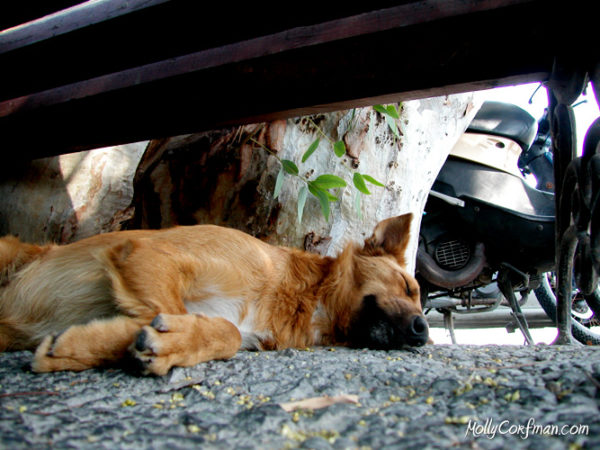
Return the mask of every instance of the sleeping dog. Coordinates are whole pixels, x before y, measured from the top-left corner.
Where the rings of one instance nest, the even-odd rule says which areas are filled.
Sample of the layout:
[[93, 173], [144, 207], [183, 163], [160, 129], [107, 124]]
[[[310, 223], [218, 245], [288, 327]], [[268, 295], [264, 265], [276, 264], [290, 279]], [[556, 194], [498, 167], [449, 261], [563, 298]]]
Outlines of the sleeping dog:
[[335, 258], [270, 245], [237, 230], [210, 225], [184, 226], [161, 230], [130, 230], [97, 235], [68, 245], [31, 245], [10, 236], [0, 239], [0, 351], [35, 349], [32, 367], [35, 372], [69, 370], [78, 371], [131, 359], [146, 373], [164, 375], [174, 366], [190, 366], [209, 360], [230, 358], [240, 349], [269, 350], [317, 345], [362, 347], [385, 349], [424, 345], [428, 338], [428, 326], [422, 315], [417, 281], [405, 269], [405, 253], [412, 216], [407, 214], [380, 222], [363, 245], [350, 244]]

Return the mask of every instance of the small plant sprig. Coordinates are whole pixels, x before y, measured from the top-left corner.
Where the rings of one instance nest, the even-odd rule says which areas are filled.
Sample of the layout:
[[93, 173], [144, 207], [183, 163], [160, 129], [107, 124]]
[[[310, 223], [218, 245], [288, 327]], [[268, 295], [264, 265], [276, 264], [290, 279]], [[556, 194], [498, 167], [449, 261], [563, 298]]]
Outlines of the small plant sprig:
[[[329, 203], [337, 201], [339, 199], [328, 190], [335, 188], [346, 187], [347, 183], [342, 178], [332, 174], [324, 174], [319, 176], [313, 180], [307, 180], [299, 174], [299, 169], [293, 161], [281, 158], [274, 152], [263, 144], [253, 138], [249, 139], [262, 148], [277, 159], [281, 163], [281, 168], [277, 176], [273, 194], [274, 198], [278, 198], [282, 188], [286, 174], [300, 179], [304, 184], [300, 189], [298, 193], [297, 215], [298, 219], [298, 223], [301, 223], [305, 204], [309, 193], [318, 199], [324, 217], [328, 220], [330, 213], [330, 207]], [[318, 144], [317, 140], [311, 144], [305, 154], [314, 152]], [[308, 157], [302, 160], [306, 161]]]
[[396, 138], [400, 140], [400, 135], [395, 120], [400, 118], [398, 110], [395, 105], [391, 104], [386, 106], [380, 105], [374, 105], [373, 108], [376, 111], [382, 114], [385, 119], [388, 126], [393, 133]]
[[[250, 136], [250, 141], [259, 146], [266, 151], [280, 162], [281, 168], [277, 176], [273, 196], [277, 199], [281, 192], [286, 175], [297, 177], [305, 184], [298, 191], [297, 208], [297, 221], [301, 223], [304, 209], [309, 193], [316, 198], [319, 202], [323, 216], [328, 222], [330, 214], [330, 203], [338, 201], [338, 197], [330, 192], [330, 189], [344, 188], [348, 185], [343, 178], [332, 174], [321, 174], [311, 181], [300, 175], [300, 170], [294, 161], [280, 158], [277, 154], [262, 143]], [[352, 177], [354, 187], [363, 195], [371, 195], [366, 183], [381, 187], [385, 186], [369, 174], [362, 174], [354, 171]], [[343, 139], [334, 142], [310, 117], [308, 119], [321, 137], [328, 141], [332, 148], [333, 152], [338, 158], [342, 158], [347, 152], [346, 146]], [[301, 162], [305, 163], [317, 149], [321, 142], [321, 138], [317, 137], [302, 155]], [[360, 196], [356, 194], [354, 204], [357, 213], [361, 218], [360, 201]], [[386, 117], [392, 113], [386, 109]], [[354, 117], [354, 110], [350, 121], [353, 122]], [[397, 112], [394, 107], [397, 117], [399, 117]]]

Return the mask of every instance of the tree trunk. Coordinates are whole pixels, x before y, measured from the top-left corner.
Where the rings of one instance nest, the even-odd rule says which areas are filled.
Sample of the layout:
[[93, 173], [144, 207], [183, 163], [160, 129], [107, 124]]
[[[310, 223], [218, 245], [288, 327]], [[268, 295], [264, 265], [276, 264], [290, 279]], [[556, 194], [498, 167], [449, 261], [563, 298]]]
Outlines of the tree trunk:
[[[417, 248], [420, 220], [429, 190], [449, 152], [476, 112], [480, 104], [471, 93], [406, 102], [399, 106], [399, 119], [392, 119], [372, 107], [234, 128], [150, 142], [138, 168], [134, 181], [135, 194], [132, 227], [155, 228], [184, 224], [209, 223], [232, 226], [275, 244], [299, 247], [333, 256], [350, 240], [360, 241], [367, 237], [378, 221], [407, 212], [414, 213], [408, 259], [412, 271]], [[340, 200], [330, 203], [331, 212], [327, 221], [323, 216], [320, 202], [310, 193], [303, 209], [302, 222], [298, 222], [298, 195], [303, 186], [324, 174], [332, 174], [345, 180], [348, 186], [328, 190]], [[273, 194], [282, 160], [292, 161], [298, 169], [298, 176], [285, 174], [279, 195], [275, 200]], [[360, 195], [353, 182], [356, 173], [367, 174], [385, 186], [365, 183], [371, 195]], [[347, 151], [340, 159], [333, 153], [333, 145], [342, 140]], [[302, 156], [318, 137], [320, 145], [303, 164]], [[392, 129], [392, 122], [398, 128], [397, 135]]]
[[[447, 155], [478, 109], [479, 103], [471, 93], [406, 102], [401, 105], [399, 119], [393, 119], [371, 108], [366, 108], [240, 127], [86, 152], [38, 160], [4, 169], [0, 175], [0, 234], [15, 234], [30, 242], [51, 241], [65, 243], [98, 233], [119, 230], [125, 220], [129, 228], [155, 228], [198, 223], [211, 223], [235, 227], [274, 244], [293, 246], [333, 256], [350, 240], [360, 241], [367, 237], [379, 220], [411, 211], [415, 216], [407, 258], [413, 271], [421, 216], [430, 187]], [[331, 174], [345, 180], [347, 187], [328, 189], [339, 200], [328, 204], [331, 211], [327, 221], [315, 196], [308, 194], [300, 223], [298, 219], [298, 198], [300, 190], [323, 174]], [[278, 197], [272, 196], [283, 160], [292, 161], [298, 169], [298, 176], [285, 174]], [[365, 183], [371, 195], [360, 194], [353, 182], [356, 173], [369, 175], [385, 186]], [[347, 152], [340, 159], [334, 154], [333, 146], [342, 141]], [[312, 155], [303, 163], [302, 156], [318, 137], [319, 143]]]
[[131, 203], [133, 196], [132, 179], [147, 143], [138, 143], [46, 158], [20, 163], [6, 164], [0, 171], [0, 236], [7, 234], [15, 235], [28, 242], [43, 243], [50, 242], [67, 243], [96, 234], [120, 229], [122, 222], [129, 220], [133, 214]]

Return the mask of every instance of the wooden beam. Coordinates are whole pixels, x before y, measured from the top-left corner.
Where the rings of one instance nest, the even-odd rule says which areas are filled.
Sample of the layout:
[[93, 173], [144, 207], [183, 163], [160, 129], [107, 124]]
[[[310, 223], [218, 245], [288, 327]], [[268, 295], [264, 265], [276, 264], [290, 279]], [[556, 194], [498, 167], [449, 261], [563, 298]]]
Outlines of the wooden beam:
[[[439, 3], [434, 15], [431, 8], [435, 2], [426, 1], [335, 20], [315, 25], [298, 28], [205, 50], [129, 69], [14, 99], [0, 104], [0, 117], [39, 108], [139, 85], [226, 65], [265, 57], [298, 49], [391, 30], [475, 12], [488, 10], [498, 4], [499, 0], [482, 0], [473, 5], [454, 0]], [[106, 8], [87, 8], [82, 6], [73, 8], [41, 21], [12, 31], [6, 37], [4, 46], [0, 32], [0, 53], [18, 46], [27, 45], [71, 31], [75, 24], [66, 22], [65, 18], [75, 15], [75, 23], [83, 27], [101, 21], [94, 13], [104, 12], [108, 16], [123, 11]], [[520, 4], [524, 0], [506, 0], [506, 4]], [[128, 8], [135, 11], [136, 2]], [[137, 3], [147, 3], [149, 0], [138, 0]], [[160, 3], [166, 0], [153, 0]]]
[[[566, 5], [544, 0], [426, 0], [405, 2], [382, 9], [352, 10], [348, 16], [329, 8], [313, 21], [308, 15], [266, 24], [264, 20], [231, 34], [223, 33], [226, 22], [219, 14], [204, 19], [215, 22], [190, 44], [188, 31], [165, 36], [152, 29], [169, 17], [181, 17], [183, 5], [196, 2], [165, 2], [128, 13], [3, 52], [2, 42], [15, 43], [14, 35], [0, 35], [0, 65], [11, 68], [0, 75], [0, 124], [3, 148], [20, 147], [27, 158], [204, 130], [224, 126], [434, 95], [546, 79], [556, 52], [565, 51], [592, 32], [580, 26], [554, 37], [547, 28], [557, 14], [567, 18], [577, 12], [577, 0]], [[46, 49], [71, 49], [93, 37], [106, 40], [113, 53], [98, 50], [98, 43], [91, 47], [93, 57], [63, 58], [55, 68], [39, 53]], [[135, 31], [154, 44], [162, 42], [163, 48], [153, 53], [140, 38], [130, 45], [123, 39]], [[251, 25], [256, 11], [246, 17]], [[149, 37], [147, 26], [158, 36]], [[127, 18], [128, 27], [119, 21]]]
[[30, 0], [8, 1], [9, 0], [0, 2], [0, 31], [23, 24], [72, 6], [78, 3], [82, 3], [82, 0]]
[[124, 16], [146, 8], [164, 3], [169, 0], [130, 0], [126, 2], [110, 0], [98, 0], [96, 1], [79, 3], [68, 8], [58, 10], [38, 18], [12, 27], [0, 32], [0, 53], [5, 53], [79, 30]]

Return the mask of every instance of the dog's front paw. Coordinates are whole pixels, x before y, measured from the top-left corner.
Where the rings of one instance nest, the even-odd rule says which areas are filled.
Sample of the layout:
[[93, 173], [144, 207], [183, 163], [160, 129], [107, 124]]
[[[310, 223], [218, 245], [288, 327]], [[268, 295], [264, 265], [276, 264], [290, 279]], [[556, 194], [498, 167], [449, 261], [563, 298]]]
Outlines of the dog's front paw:
[[130, 349], [130, 353], [134, 360], [133, 367], [144, 375], [154, 374], [155, 375], [165, 375], [173, 365], [169, 356], [169, 351], [165, 344], [167, 340], [162, 338], [161, 333], [168, 333], [169, 329], [166, 318], [162, 315], [158, 315], [149, 326], [144, 326], [138, 333]]
[[64, 344], [62, 338], [64, 334], [50, 335], [46, 336], [36, 349], [31, 366], [32, 371], [39, 373], [45, 372], [62, 371], [66, 370], [77, 371], [88, 369], [90, 366], [83, 361], [74, 358], [69, 349], [69, 346]]
[[166, 316], [162, 314], [158, 314], [153, 320], [149, 326], [160, 332], [166, 332], [170, 331], [168, 325]]
[[35, 351], [31, 367], [33, 371], [37, 373], [54, 371], [55, 361], [53, 361], [53, 352], [56, 339], [56, 335], [49, 335], [44, 338]]
[[139, 331], [129, 349], [130, 353], [134, 360], [134, 365], [144, 374], [165, 375], [173, 366], [188, 367], [206, 361], [216, 359], [226, 359], [232, 357], [239, 349], [242, 341], [241, 334], [235, 325], [226, 319], [195, 314], [160, 314], [153, 320], [149, 326], [145, 326]]

